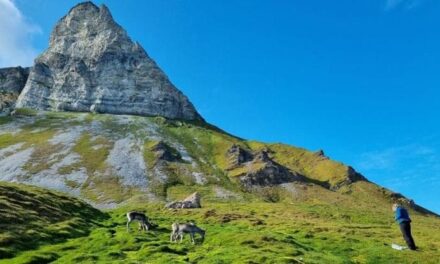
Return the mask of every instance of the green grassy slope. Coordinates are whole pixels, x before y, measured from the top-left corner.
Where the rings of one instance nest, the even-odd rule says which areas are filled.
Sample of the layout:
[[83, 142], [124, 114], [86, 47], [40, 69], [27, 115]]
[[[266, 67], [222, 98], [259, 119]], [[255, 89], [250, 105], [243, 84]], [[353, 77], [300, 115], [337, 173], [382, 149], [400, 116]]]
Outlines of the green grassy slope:
[[[312, 194], [317, 190], [310, 190], [309, 196], [301, 201], [287, 198], [277, 203], [270, 203], [257, 200], [250, 202], [234, 202], [208, 201], [203, 203], [204, 208], [178, 211], [163, 209], [163, 203], [139, 203], [109, 211], [111, 218], [103, 220], [86, 235], [64, 241], [56, 241], [49, 245], [44, 245], [35, 250], [23, 251], [16, 258], [0, 260], [0, 263], [47, 263], [44, 258], [54, 263], [436, 263], [440, 256], [440, 233], [436, 231], [440, 223], [440, 219], [412, 212], [414, 236], [421, 251], [397, 251], [389, 247], [391, 243], [404, 244], [389, 207], [371, 207], [364, 203], [354, 204], [342, 194], [325, 191], [326, 203]], [[192, 245], [187, 236], [182, 244], [169, 242], [170, 226], [174, 221], [194, 221], [208, 233], [203, 244]], [[137, 231], [137, 224], [132, 224], [130, 234], [125, 229], [125, 212], [135, 209], [147, 212], [153, 222], [159, 225], [158, 229], [145, 233]], [[173, 188], [172, 192], [177, 197], [185, 195], [185, 191]], [[356, 186], [360, 191], [367, 186]], [[313, 186], [306, 188], [322, 188]]]
[[87, 235], [91, 228], [99, 221], [105, 218], [105, 214], [78, 200], [59, 193], [25, 185], [0, 182], [0, 257], [12, 257], [18, 252], [31, 249], [45, 244], [62, 242], [69, 238]]

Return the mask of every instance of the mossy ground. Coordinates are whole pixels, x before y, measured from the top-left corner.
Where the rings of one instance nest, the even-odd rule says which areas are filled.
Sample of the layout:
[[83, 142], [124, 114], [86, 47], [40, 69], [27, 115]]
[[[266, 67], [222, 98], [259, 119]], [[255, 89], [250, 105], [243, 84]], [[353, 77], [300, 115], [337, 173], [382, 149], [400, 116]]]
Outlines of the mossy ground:
[[99, 221], [106, 217], [105, 214], [78, 200], [62, 194], [30, 186], [0, 182], [0, 258], [13, 256], [21, 251], [36, 248], [42, 244], [62, 242], [69, 238], [87, 235], [92, 226]]
[[[415, 252], [409, 251], [397, 251], [391, 248], [391, 243], [404, 244], [398, 227], [393, 221], [392, 213], [388, 207], [373, 207], [367, 208], [361, 203], [358, 207], [350, 205], [350, 199], [336, 198], [338, 194], [328, 194], [326, 202], [309, 199], [303, 200], [283, 199], [275, 204], [256, 200], [250, 203], [243, 201], [226, 202], [210, 199], [203, 202], [203, 208], [173, 211], [163, 208], [163, 203], [139, 203], [108, 211], [109, 218], [101, 218], [93, 224], [84, 224], [89, 214], [76, 214], [62, 222], [62, 227], [57, 224], [48, 224], [45, 228], [52, 231], [44, 233], [32, 227], [39, 243], [38, 249], [30, 249], [36, 245], [29, 241], [21, 241], [15, 251], [10, 251], [16, 257], [0, 260], [0, 263], [167, 263], [436, 263], [440, 256], [440, 233], [436, 232], [440, 223], [440, 218], [412, 212], [413, 224], [413, 233], [420, 250]], [[187, 236], [182, 244], [169, 242], [170, 226], [174, 221], [181, 222], [192, 221], [206, 230], [207, 235], [204, 243], [191, 244]], [[144, 211], [158, 227], [154, 230], [144, 233], [137, 230], [137, 224], [133, 223], [128, 234], [125, 226], [126, 220], [125, 213], [131, 210]], [[20, 225], [21, 232], [12, 233], [12, 237], [20, 237], [21, 233], [32, 229], [27, 225]], [[178, 188], [174, 190], [173, 196], [180, 197], [188, 190]], [[10, 222], [2, 227], [10, 229], [14, 224]], [[55, 237], [47, 238], [40, 234], [50, 233]], [[69, 212], [81, 212], [80, 208], [76, 207]], [[36, 217], [44, 217], [37, 211]], [[74, 224], [81, 220], [83, 225]], [[27, 242], [33, 246], [28, 248]]]

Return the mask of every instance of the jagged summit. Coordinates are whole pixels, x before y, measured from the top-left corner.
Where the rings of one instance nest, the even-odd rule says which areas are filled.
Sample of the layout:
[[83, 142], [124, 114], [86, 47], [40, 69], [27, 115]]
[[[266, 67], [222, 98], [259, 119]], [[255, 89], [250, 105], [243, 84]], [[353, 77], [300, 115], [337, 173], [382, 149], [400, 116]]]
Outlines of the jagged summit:
[[57, 24], [51, 34], [49, 48], [36, 59], [31, 71], [27, 82], [17, 102], [17, 107], [50, 110], [111, 113], [116, 114], [129, 114], [155, 116], [162, 116], [174, 119], [197, 120], [203, 120], [187, 97], [174, 86], [163, 72], [138, 43], [134, 43], [129, 37], [124, 29], [115, 22], [108, 8], [103, 4], [100, 8], [91, 2], [84, 2], [73, 7]]

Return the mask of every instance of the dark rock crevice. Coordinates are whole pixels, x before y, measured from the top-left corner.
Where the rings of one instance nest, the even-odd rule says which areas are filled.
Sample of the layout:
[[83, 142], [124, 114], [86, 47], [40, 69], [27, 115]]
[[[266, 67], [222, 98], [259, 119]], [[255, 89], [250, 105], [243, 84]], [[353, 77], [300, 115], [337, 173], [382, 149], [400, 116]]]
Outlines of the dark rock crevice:
[[173, 162], [182, 161], [182, 158], [179, 152], [164, 142], [163, 141], [159, 141], [159, 142], [151, 147], [150, 150], [154, 152], [156, 158], [160, 161], [164, 161]]

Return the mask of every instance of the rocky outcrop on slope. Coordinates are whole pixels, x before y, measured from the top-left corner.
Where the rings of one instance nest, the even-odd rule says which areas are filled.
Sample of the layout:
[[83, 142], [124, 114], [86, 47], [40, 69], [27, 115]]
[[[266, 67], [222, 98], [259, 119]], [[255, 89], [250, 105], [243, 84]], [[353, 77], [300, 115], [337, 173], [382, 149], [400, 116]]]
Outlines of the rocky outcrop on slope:
[[12, 110], [19, 95], [26, 83], [29, 73], [29, 68], [15, 67], [5, 68], [0, 69], [0, 113], [7, 114]]
[[251, 152], [237, 145], [233, 145], [227, 152], [227, 158], [229, 162], [229, 169], [230, 175], [238, 178], [243, 187], [250, 187], [255, 185], [260, 186], [267, 186], [296, 181], [303, 181], [303, 176], [295, 172], [290, 171], [289, 169], [276, 162], [270, 158], [268, 149], [263, 149], [254, 153]]
[[347, 171], [346, 175], [347, 175], [346, 179], [331, 187], [329, 188], [332, 190], [337, 190], [344, 186], [354, 183], [358, 181], [368, 181], [363, 175], [359, 173], [350, 166], [347, 166]]
[[164, 142], [162, 141], [157, 142], [157, 143], [150, 147], [150, 149], [154, 154], [156, 158], [160, 161], [166, 161], [173, 162], [181, 160], [181, 156], [179, 152]]
[[271, 159], [266, 151], [260, 151], [255, 155], [253, 160], [246, 165], [249, 169], [243, 175], [239, 176], [240, 181], [243, 186], [251, 186], [255, 185], [264, 186], [279, 184], [296, 181], [302, 181], [302, 176], [299, 174], [291, 171], [287, 168], [277, 163]]
[[200, 204], [201, 197], [199, 193], [197, 192], [195, 192], [183, 200], [181, 201], [176, 201], [169, 203], [165, 206], [166, 208], [175, 209], [194, 208], [201, 208], [201, 202]]
[[253, 155], [247, 150], [238, 145], [234, 144], [233, 146], [228, 149], [226, 156], [227, 155], [229, 169], [235, 168], [246, 162], [248, 162], [252, 160], [253, 159]]
[[128, 36], [125, 30], [114, 21], [107, 7], [103, 5], [98, 7], [89, 1], [78, 5], [71, 9], [68, 14], [59, 21], [52, 32], [48, 49], [35, 60], [35, 64], [31, 71], [26, 85], [17, 102], [17, 107], [50, 110], [90, 112], [155, 116], [161, 116], [174, 119], [197, 120], [203, 120], [186, 96], [176, 88], [162, 71], [138, 43], [134, 43]]

